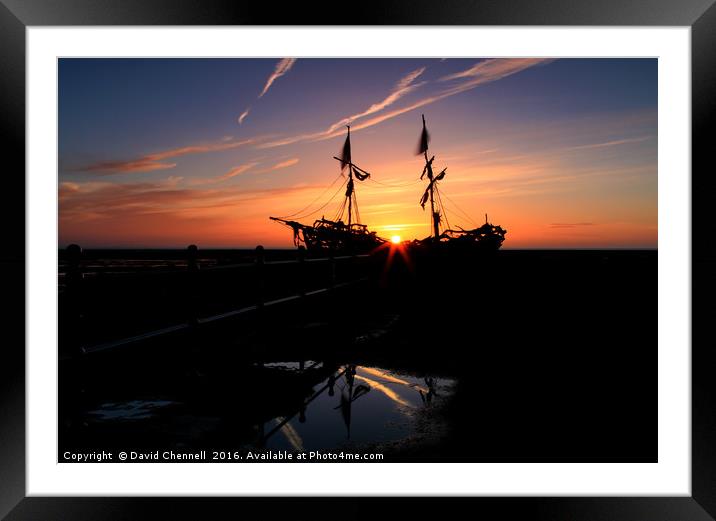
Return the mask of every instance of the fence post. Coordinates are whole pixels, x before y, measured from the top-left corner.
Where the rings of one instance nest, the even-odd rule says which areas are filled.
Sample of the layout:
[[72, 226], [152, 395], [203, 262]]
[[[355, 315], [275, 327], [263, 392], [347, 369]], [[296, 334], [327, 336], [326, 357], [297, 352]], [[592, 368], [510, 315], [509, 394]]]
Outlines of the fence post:
[[66, 247], [67, 269], [65, 276], [67, 301], [68, 307], [68, 320], [66, 323], [69, 330], [68, 339], [73, 353], [79, 353], [81, 348], [81, 333], [83, 314], [83, 290], [82, 286], [83, 274], [80, 266], [83, 250], [78, 244], [71, 244]]
[[297, 250], [298, 270], [298, 291], [300, 296], [305, 298], [306, 292], [306, 280], [305, 263], [306, 251], [304, 246], [300, 245]]
[[198, 317], [197, 302], [198, 295], [197, 297], [198, 284], [197, 280], [199, 267], [198, 264], [198, 247], [192, 244], [187, 247], [187, 302], [188, 322], [193, 325], [197, 324]]
[[187, 247], [187, 266], [189, 271], [193, 272], [198, 270], [197, 258], [198, 254], [198, 246], [192, 244]]
[[264, 302], [264, 297], [265, 257], [264, 247], [262, 245], [258, 245], [255, 250], [256, 275], [257, 293], [256, 297], [257, 299], [257, 308], [263, 308]]
[[72, 292], [73, 296], [77, 295], [83, 276], [80, 267], [82, 252], [82, 248], [76, 244], [70, 244], [66, 249], [67, 266], [66, 279], [67, 289]]
[[329, 263], [330, 271], [329, 288], [333, 291], [336, 281], [336, 264], [335, 253], [333, 247], [329, 251]]

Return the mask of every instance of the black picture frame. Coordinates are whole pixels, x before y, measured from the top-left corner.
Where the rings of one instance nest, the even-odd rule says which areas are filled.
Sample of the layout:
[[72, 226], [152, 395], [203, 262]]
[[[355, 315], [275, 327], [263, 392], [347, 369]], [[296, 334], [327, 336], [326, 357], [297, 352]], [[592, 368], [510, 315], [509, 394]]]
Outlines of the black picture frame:
[[[5, 225], [5, 239], [0, 255], [6, 306], [0, 315], [5, 336], [0, 364], [0, 515], [10, 519], [128, 519], [165, 517], [169, 507], [172, 517], [209, 518], [212, 507], [247, 510], [259, 499], [133, 498], [53, 498], [25, 497], [25, 367], [24, 324], [25, 280], [24, 227], [17, 215], [25, 215], [24, 203], [25, 139], [25, 31], [28, 26], [69, 25], [287, 25], [484, 25], [569, 25], [690, 26], [692, 31], [692, 460], [692, 493], [691, 497], [548, 498], [480, 498], [456, 500], [476, 515], [538, 519], [639, 520], [704, 520], [716, 518], [716, 386], [710, 378], [714, 360], [707, 328], [713, 308], [708, 299], [715, 282], [709, 271], [716, 257], [715, 220], [710, 217], [708, 201], [713, 175], [710, 166], [710, 129], [716, 109], [716, 7], [713, 0], [603, 0], [599, 2], [567, 0], [454, 1], [398, 0], [353, 3], [345, 13], [335, 4], [319, 2], [270, 4], [261, 2], [243, 3], [225, 0], [0, 0], [0, 99], [4, 140], [0, 140], [4, 160], [6, 200], [0, 207]], [[322, 500], [321, 507], [338, 508], [355, 518], [368, 516], [376, 499], [351, 499], [352, 507], [335, 499]], [[284, 512], [295, 514], [298, 502], [303, 512], [315, 511], [317, 500], [312, 498], [272, 499], [272, 518]], [[386, 515], [405, 514], [405, 503], [382, 499], [381, 510]], [[413, 499], [409, 505], [422, 509], [425, 501]]]

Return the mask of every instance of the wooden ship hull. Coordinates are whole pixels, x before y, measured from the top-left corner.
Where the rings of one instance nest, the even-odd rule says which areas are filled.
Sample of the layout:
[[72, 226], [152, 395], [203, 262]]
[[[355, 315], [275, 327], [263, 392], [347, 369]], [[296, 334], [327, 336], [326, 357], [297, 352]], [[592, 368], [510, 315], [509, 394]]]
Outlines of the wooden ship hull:
[[428, 184], [420, 200], [420, 204], [424, 211], [429, 201], [431, 219], [432, 235], [422, 240], [416, 241], [417, 245], [425, 249], [445, 249], [452, 252], [469, 253], [484, 253], [497, 252], [504, 241], [507, 231], [500, 226], [491, 224], [485, 214], [485, 224], [473, 229], [442, 227], [443, 222], [448, 223], [439, 184], [447, 176], [447, 167], [435, 175], [433, 168], [434, 156], [428, 158], [429, 135], [426, 126], [424, 115], [422, 119], [423, 126], [418, 147], [418, 154], [424, 156], [425, 164], [420, 179], [426, 178]]
[[442, 249], [446, 249], [454, 252], [477, 253], [489, 253], [498, 251], [505, 239], [506, 231], [501, 227], [487, 222], [483, 225], [474, 229], [466, 230], [461, 228], [457, 230], [449, 229], [440, 234], [438, 242], [433, 236], [417, 241], [419, 245], [425, 248], [436, 247]]
[[304, 246], [306, 251], [313, 256], [331, 254], [369, 254], [387, 241], [377, 236], [376, 232], [369, 231], [366, 225], [360, 224], [353, 224], [349, 226], [341, 221], [332, 221], [324, 218], [317, 220], [311, 225], [306, 225], [296, 221], [289, 221], [271, 216], [271, 219], [286, 225], [293, 229], [295, 246]]
[[[346, 188], [343, 200], [334, 219], [327, 219], [323, 217], [314, 221], [312, 225], [304, 224], [296, 220], [290, 220], [285, 217], [270, 217], [270, 219], [290, 227], [293, 231], [294, 246], [304, 247], [310, 255], [349, 254], [365, 254], [370, 253], [387, 241], [368, 229], [367, 225], [358, 223], [360, 219], [355, 191], [355, 185], [354, 180], [363, 181], [370, 178], [370, 174], [353, 163], [351, 158], [350, 127], [348, 127], [348, 133], [340, 158], [334, 157], [340, 163], [341, 172]], [[345, 177], [343, 173], [346, 167], [348, 171]], [[316, 214], [317, 210], [306, 215]], [[347, 222], [343, 221], [345, 215]], [[320, 208], [325, 207], [330, 201]]]

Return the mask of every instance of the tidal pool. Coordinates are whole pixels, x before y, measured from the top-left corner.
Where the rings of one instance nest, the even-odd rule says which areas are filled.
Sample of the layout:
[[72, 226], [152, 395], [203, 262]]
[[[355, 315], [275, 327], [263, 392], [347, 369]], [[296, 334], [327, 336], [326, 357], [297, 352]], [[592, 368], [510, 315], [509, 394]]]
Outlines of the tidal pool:
[[450, 394], [454, 381], [430, 376], [418, 377], [375, 367], [357, 366], [342, 367], [332, 387], [329, 378], [317, 385], [315, 397], [304, 408], [291, 418], [277, 417], [263, 426], [265, 448], [302, 451], [324, 450], [394, 441], [408, 438], [416, 434], [419, 416], [424, 410], [436, 406]]
[[175, 447], [230, 450], [255, 449], [298, 451], [322, 451], [351, 449], [424, 438], [427, 433], [439, 432], [440, 414], [433, 414], [453, 391], [455, 380], [427, 375], [418, 376], [384, 368], [355, 365], [326, 365], [321, 361], [263, 363], [246, 369], [239, 375], [223, 380], [206, 375], [190, 385], [183, 384], [175, 391], [159, 381], [139, 395], [129, 389], [127, 394], [98, 400], [79, 411], [80, 421], [69, 421], [68, 438], [82, 444], [106, 448], [136, 447], [169, 448]]

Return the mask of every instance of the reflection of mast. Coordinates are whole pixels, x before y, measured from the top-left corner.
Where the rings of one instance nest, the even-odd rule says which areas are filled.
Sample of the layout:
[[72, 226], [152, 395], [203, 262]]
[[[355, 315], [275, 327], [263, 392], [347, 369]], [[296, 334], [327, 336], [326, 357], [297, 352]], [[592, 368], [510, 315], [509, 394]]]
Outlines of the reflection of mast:
[[[349, 372], [351, 366], [348, 366], [342, 370], [336, 373], [332, 373], [329, 377], [326, 384], [312, 394], [310, 397], [303, 401], [299, 409], [298, 414], [304, 413], [309, 404], [324, 392], [327, 390], [329, 391], [329, 396], [332, 395], [333, 387], [337, 379]], [[267, 433], [265, 433], [263, 423], [260, 424], [259, 431], [259, 440], [258, 444], [261, 446], [265, 446], [265, 442], [272, 436], [290, 422], [290, 420], [296, 416], [297, 412], [295, 412], [290, 415], [283, 418]]]
[[346, 378], [348, 385], [348, 394], [347, 399], [343, 393], [341, 395], [341, 412], [347, 428], [347, 438], [350, 439], [351, 419], [353, 395], [354, 376], [355, 366], [349, 366], [345, 373]]
[[427, 153], [428, 149], [429, 135], [427, 131], [424, 114], [422, 118], [423, 127], [419, 144], [418, 154], [423, 154], [425, 159], [425, 166], [421, 175], [421, 181], [427, 173], [429, 183], [421, 199], [420, 203], [424, 210], [428, 197], [430, 201], [431, 215], [434, 242], [438, 242], [440, 235], [439, 226], [441, 219], [439, 210], [436, 210], [434, 192], [436, 189], [436, 182], [444, 178], [447, 170], [443, 169], [436, 177], [431, 166], [435, 158], [433, 155], [429, 160]]
[[347, 439], [350, 439], [351, 431], [351, 425], [352, 403], [356, 400], [370, 391], [370, 387], [362, 384], [355, 385], [356, 365], [348, 365], [344, 372], [348, 388], [347, 396], [345, 392], [345, 387], [341, 392], [341, 398], [340, 403], [335, 409], [340, 408], [342, 417], [347, 428]]

